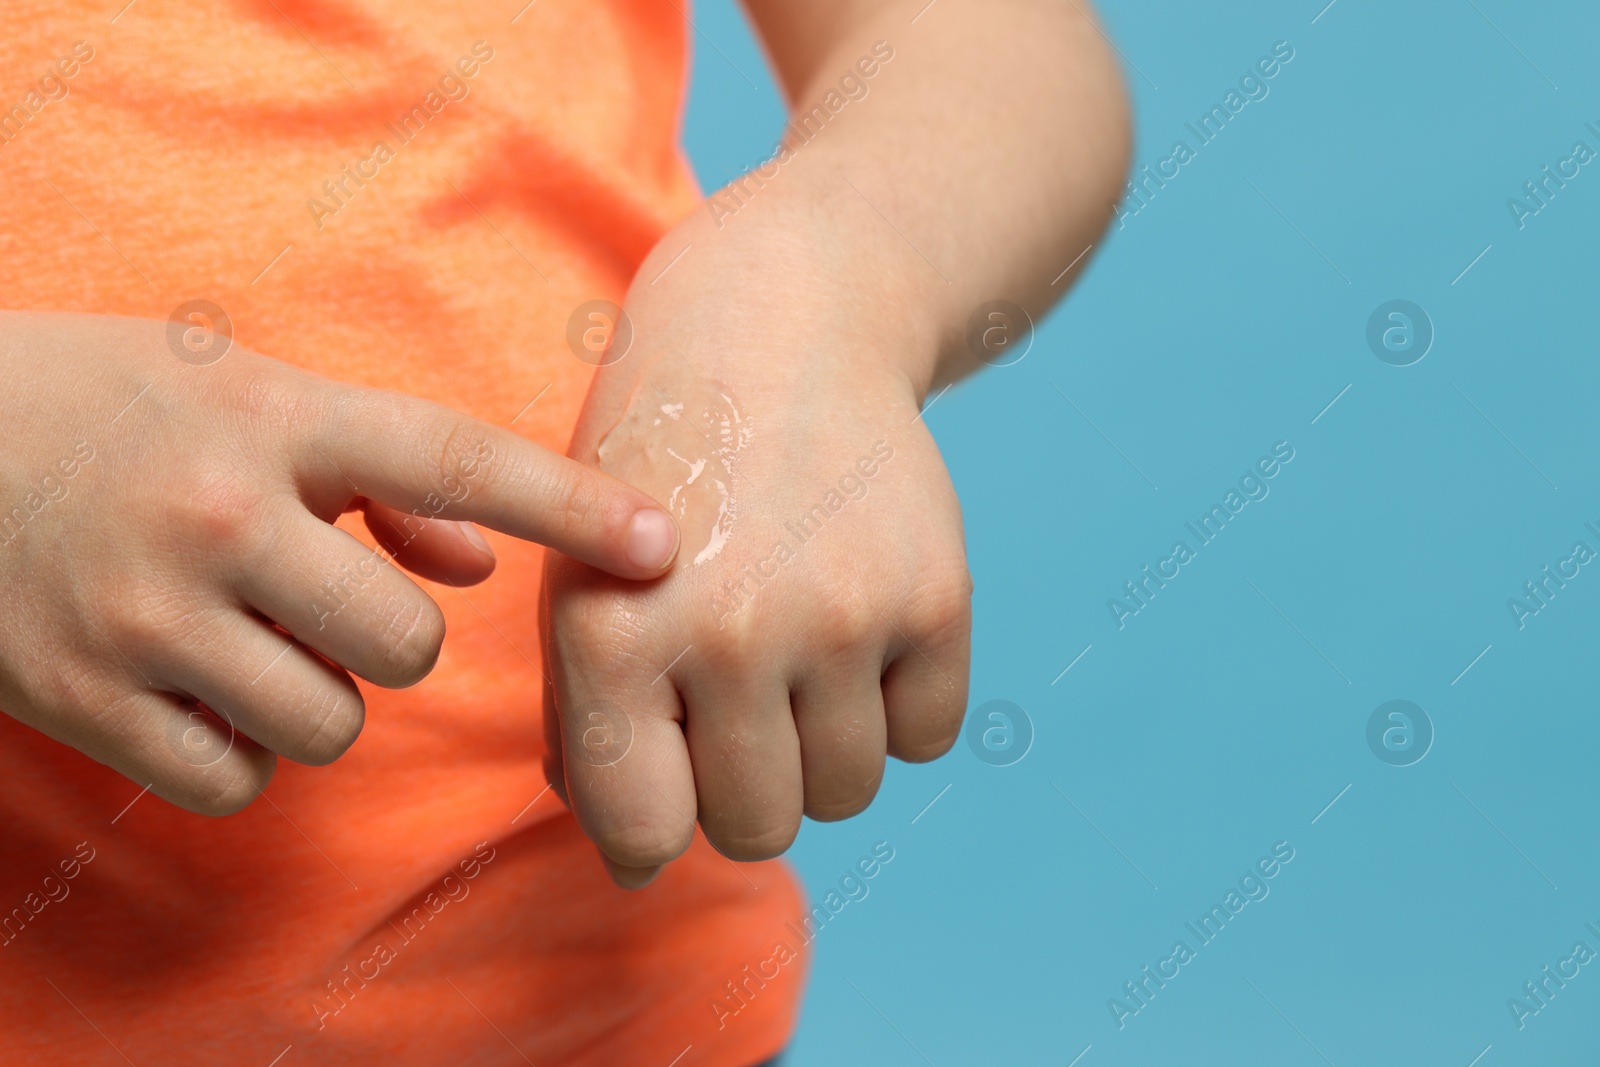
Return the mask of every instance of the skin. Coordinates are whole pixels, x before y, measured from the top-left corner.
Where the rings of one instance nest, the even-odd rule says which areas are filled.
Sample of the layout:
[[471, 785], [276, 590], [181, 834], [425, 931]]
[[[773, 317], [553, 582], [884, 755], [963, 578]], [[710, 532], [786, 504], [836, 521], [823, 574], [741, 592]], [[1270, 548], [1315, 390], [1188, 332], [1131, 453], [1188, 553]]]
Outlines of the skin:
[[[545, 589], [551, 777], [621, 885], [640, 886], [688, 845], [697, 820], [714, 846], [738, 860], [773, 856], [791, 843], [803, 814], [837, 820], [862, 810], [879, 787], [886, 757], [931, 760], [953, 743], [966, 702], [970, 596], [958, 503], [918, 409], [930, 390], [982, 366], [963, 341], [973, 309], [1000, 296], [1039, 315], [1064, 291], [1107, 219], [1127, 158], [1127, 113], [1116, 68], [1086, 8], [1073, 0], [751, 1], [750, 9], [797, 113], [806, 114], [883, 39], [896, 51], [855, 100], [731, 215], [697, 212], [667, 235], [643, 264], [625, 305], [637, 338], [626, 358], [598, 373], [566, 460], [513, 435], [424, 401], [331, 382], [237, 347], [206, 367], [176, 359], [163, 322], [0, 311], [0, 356], [21, 388], [0, 401], [11, 445], [0, 458], [0, 482], [29, 513], [0, 551], [8, 611], [0, 626], [0, 708], [185, 808], [214, 815], [237, 811], [265, 789], [278, 757], [323, 765], [349, 748], [364, 720], [354, 675], [390, 688], [416, 683], [433, 667], [444, 634], [440, 609], [394, 565], [452, 585], [483, 581], [495, 564], [465, 520], [554, 547]], [[736, 394], [754, 432], [731, 477], [739, 498], [734, 532], [716, 559], [676, 561], [677, 530], [658, 508], [677, 485], [653, 458], [650, 434], [610, 450], [609, 468], [638, 488], [593, 469], [601, 439], [637, 405], [703, 393], [712, 381]], [[860, 489], [731, 613], [717, 599], [803, 515], [852, 476]], [[646, 514], [663, 535], [653, 556], [630, 558], [630, 522]], [[356, 507], [385, 551], [376, 555], [331, 523]], [[348, 603], [313, 608], [350, 567], [369, 575]]]
[[[458, 520], [473, 520], [512, 535], [548, 544], [628, 579], [652, 578], [670, 563], [677, 532], [657, 505], [640, 491], [504, 431], [423, 400], [335, 383], [238, 347], [204, 367], [175, 358], [164, 323], [99, 316], [0, 313], [0, 363], [28, 389], [8, 390], [0, 406], [9, 444], [0, 457], [0, 485], [7, 487], [0, 533], [0, 581], [7, 593], [0, 629], [0, 706], [17, 720], [75, 748], [185, 809], [216, 816], [239, 810], [267, 787], [278, 756], [323, 765], [345, 752], [363, 726], [363, 701], [351, 674], [388, 688], [412, 685], [432, 670], [443, 638], [443, 616], [428, 595], [387, 559], [435, 580], [464, 585], [487, 578], [495, 559]], [[641, 565], [628, 557], [630, 523], [640, 511], [659, 518], [668, 535], [657, 558]], [[389, 553], [379, 556], [331, 522], [356, 507]], [[359, 575], [342, 605], [321, 588], [350, 574]], [[419, 529], [412, 513], [432, 517]]]
[[[958, 505], [946, 469], [918, 411], [930, 391], [984, 365], [964, 339], [975, 308], [1001, 297], [1039, 317], [1066, 289], [1107, 222], [1127, 165], [1129, 121], [1119, 73], [1087, 6], [1074, 0], [830, 0], [747, 0], [796, 116], [807, 114], [882, 40], [895, 49], [857, 98], [741, 195], [737, 212], [699, 210], [663, 238], [642, 266], [624, 304], [635, 338], [626, 356], [599, 371], [572, 440], [571, 456], [596, 464], [600, 442], [630, 411], [701, 394], [714, 381], [737, 398], [753, 432], [732, 476], [738, 511], [724, 551], [697, 565], [690, 550], [702, 538], [685, 517], [685, 552], [661, 580], [624, 584], [572, 560], [550, 557], [546, 585], [550, 774], [621, 886], [640, 887], [689, 846], [697, 822], [713, 845], [736, 861], [773, 857], [792, 843], [804, 815], [828, 821], [861, 812], [879, 788], [887, 755], [918, 762], [942, 755], [957, 737], [967, 698], [971, 592]], [[646, 433], [608, 449], [607, 468], [667, 502], [682, 478], [659, 462], [659, 442]], [[786, 529], [882, 444], [893, 451], [854, 497], [802, 544]], [[720, 594], [782, 539], [799, 547], [730, 615]]]

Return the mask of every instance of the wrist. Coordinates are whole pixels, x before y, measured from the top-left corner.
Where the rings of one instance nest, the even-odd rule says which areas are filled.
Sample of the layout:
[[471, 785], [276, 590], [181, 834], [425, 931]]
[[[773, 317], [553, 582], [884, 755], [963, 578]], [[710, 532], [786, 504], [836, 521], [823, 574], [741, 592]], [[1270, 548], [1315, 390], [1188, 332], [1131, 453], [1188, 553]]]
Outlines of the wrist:
[[[835, 172], [827, 182], [792, 165], [775, 173], [771, 163], [717, 191], [659, 242], [638, 272], [629, 295], [629, 314], [664, 315], [702, 321], [701, 308], [712, 314], [713, 329], [730, 343], [716, 346], [755, 359], [769, 360], [781, 349], [801, 354], [809, 365], [838, 362], [854, 370], [879, 370], [903, 380], [919, 404], [934, 382], [950, 328], [948, 284]], [[774, 346], [772, 332], [779, 331], [783, 341]]]

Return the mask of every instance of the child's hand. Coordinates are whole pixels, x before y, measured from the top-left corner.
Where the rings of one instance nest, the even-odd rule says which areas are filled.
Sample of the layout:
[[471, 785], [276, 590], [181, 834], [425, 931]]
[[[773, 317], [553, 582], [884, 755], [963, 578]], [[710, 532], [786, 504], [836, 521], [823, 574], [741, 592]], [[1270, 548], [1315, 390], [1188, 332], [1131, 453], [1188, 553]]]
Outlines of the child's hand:
[[895, 356], [930, 340], [898, 328], [862, 290], [773, 244], [701, 231], [693, 249], [656, 284], [649, 283], [701, 223], [693, 220], [641, 269], [627, 306], [635, 337], [625, 357], [600, 371], [575, 435], [572, 454], [648, 491], [675, 511], [683, 547], [669, 576], [635, 586], [553, 556], [547, 566], [547, 648], [557, 714], [549, 717], [552, 776], [621, 885], [640, 885], [689, 845], [696, 818], [715, 847], [737, 860], [771, 857], [793, 842], [803, 813], [822, 820], [842, 819], [865, 809], [880, 785], [886, 754], [918, 762], [944, 754], [959, 731], [967, 694], [971, 591], [958, 504], [937, 449], [919, 414], [918, 390]]
[[[493, 554], [462, 524], [414, 519], [470, 520], [563, 550], [618, 575], [649, 578], [668, 565], [677, 540], [671, 522], [646, 495], [514, 435], [423, 400], [336, 384], [236, 347], [208, 366], [180, 358], [164, 323], [104, 317], [0, 313], [0, 354], [8, 375], [0, 416], [8, 442], [0, 458], [0, 572], [6, 607], [0, 631], [0, 708], [189, 810], [220, 815], [243, 807], [267, 785], [277, 754], [312, 765], [332, 761], [352, 743], [363, 723], [363, 699], [345, 669], [381, 686], [414, 684], [433, 668], [443, 636], [443, 615], [421, 588], [331, 521], [352, 506], [365, 507], [369, 526], [398, 562], [427, 577], [458, 584], [480, 581], [493, 569]], [[629, 536], [637, 517], [645, 536]], [[203, 714], [198, 701], [228, 722]]]
[[547, 639], [555, 701], [550, 773], [624, 885], [639, 885], [689, 844], [696, 817], [715, 846], [736, 859], [772, 856], [792, 842], [802, 813], [838, 819], [864, 808], [879, 786], [885, 752], [906, 759], [934, 758], [954, 741], [966, 703], [971, 596], [957, 501], [917, 407], [932, 385], [980, 368], [989, 355], [966, 338], [977, 311], [1000, 299], [1041, 316], [1087, 259], [1124, 181], [1130, 130], [1115, 54], [1084, 3], [1001, 0], [746, 0], [792, 108], [775, 156], [716, 195], [659, 243], [638, 270], [626, 304], [634, 338], [630, 352], [599, 372], [570, 452], [646, 489], [681, 513], [683, 551], [669, 576], [634, 588], [564, 560], [550, 560]]

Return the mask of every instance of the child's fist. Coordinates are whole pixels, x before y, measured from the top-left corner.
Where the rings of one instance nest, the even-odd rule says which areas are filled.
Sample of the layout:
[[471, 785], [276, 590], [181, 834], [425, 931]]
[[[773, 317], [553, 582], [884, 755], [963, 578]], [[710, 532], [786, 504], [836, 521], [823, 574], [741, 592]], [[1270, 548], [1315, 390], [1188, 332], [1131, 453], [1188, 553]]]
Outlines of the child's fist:
[[571, 453], [651, 493], [674, 513], [682, 530], [682, 549], [672, 572], [654, 583], [626, 584], [574, 562], [551, 558], [547, 578], [547, 648], [553, 692], [550, 774], [623, 885], [639, 885], [688, 846], [697, 820], [713, 845], [735, 860], [769, 858], [790, 846], [803, 813], [824, 821], [856, 815], [874, 798], [887, 754], [920, 762], [944, 753], [958, 734], [967, 696], [971, 593], [957, 500], [907, 380], [852, 350], [858, 339], [812, 346], [800, 359], [782, 336], [717, 344], [688, 339], [694, 322], [735, 322], [711, 301], [674, 315], [685, 335], [659, 334], [599, 373]]

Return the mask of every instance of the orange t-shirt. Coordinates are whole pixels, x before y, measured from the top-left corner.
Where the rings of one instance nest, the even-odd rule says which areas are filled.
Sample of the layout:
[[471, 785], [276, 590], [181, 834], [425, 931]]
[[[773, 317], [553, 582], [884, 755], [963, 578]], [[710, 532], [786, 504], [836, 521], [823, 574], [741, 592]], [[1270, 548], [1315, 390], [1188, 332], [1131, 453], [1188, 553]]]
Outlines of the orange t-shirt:
[[[781, 863], [734, 865], [701, 840], [646, 891], [618, 891], [543, 777], [537, 612], [541, 550], [491, 533], [500, 568], [485, 585], [463, 591], [430, 585], [450, 631], [435, 672], [401, 693], [366, 687], [367, 727], [348, 755], [326, 769], [282, 763], [268, 791], [241, 814], [215, 821], [176, 809], [87, 758], [0, 715], [0, 1062], [69, 1065], [508, 1063], [746, 1067], [778, 1051], [791, 1030], [807, 961], [801, 891]], [[534, 0], [403, 0], [132, 0], [7, 0], [0, 50], [0, 306], [165, 318], [189, 299], [208, 299], [228, 312], [238, 344], [335, 378], [424, 396], [563, 450], [592, 373], [565, 342], [571, 311], [594, 298], [619, 300], [639, 260], [699, 196], [675, 142], [686, 68], [685, 0]]]

